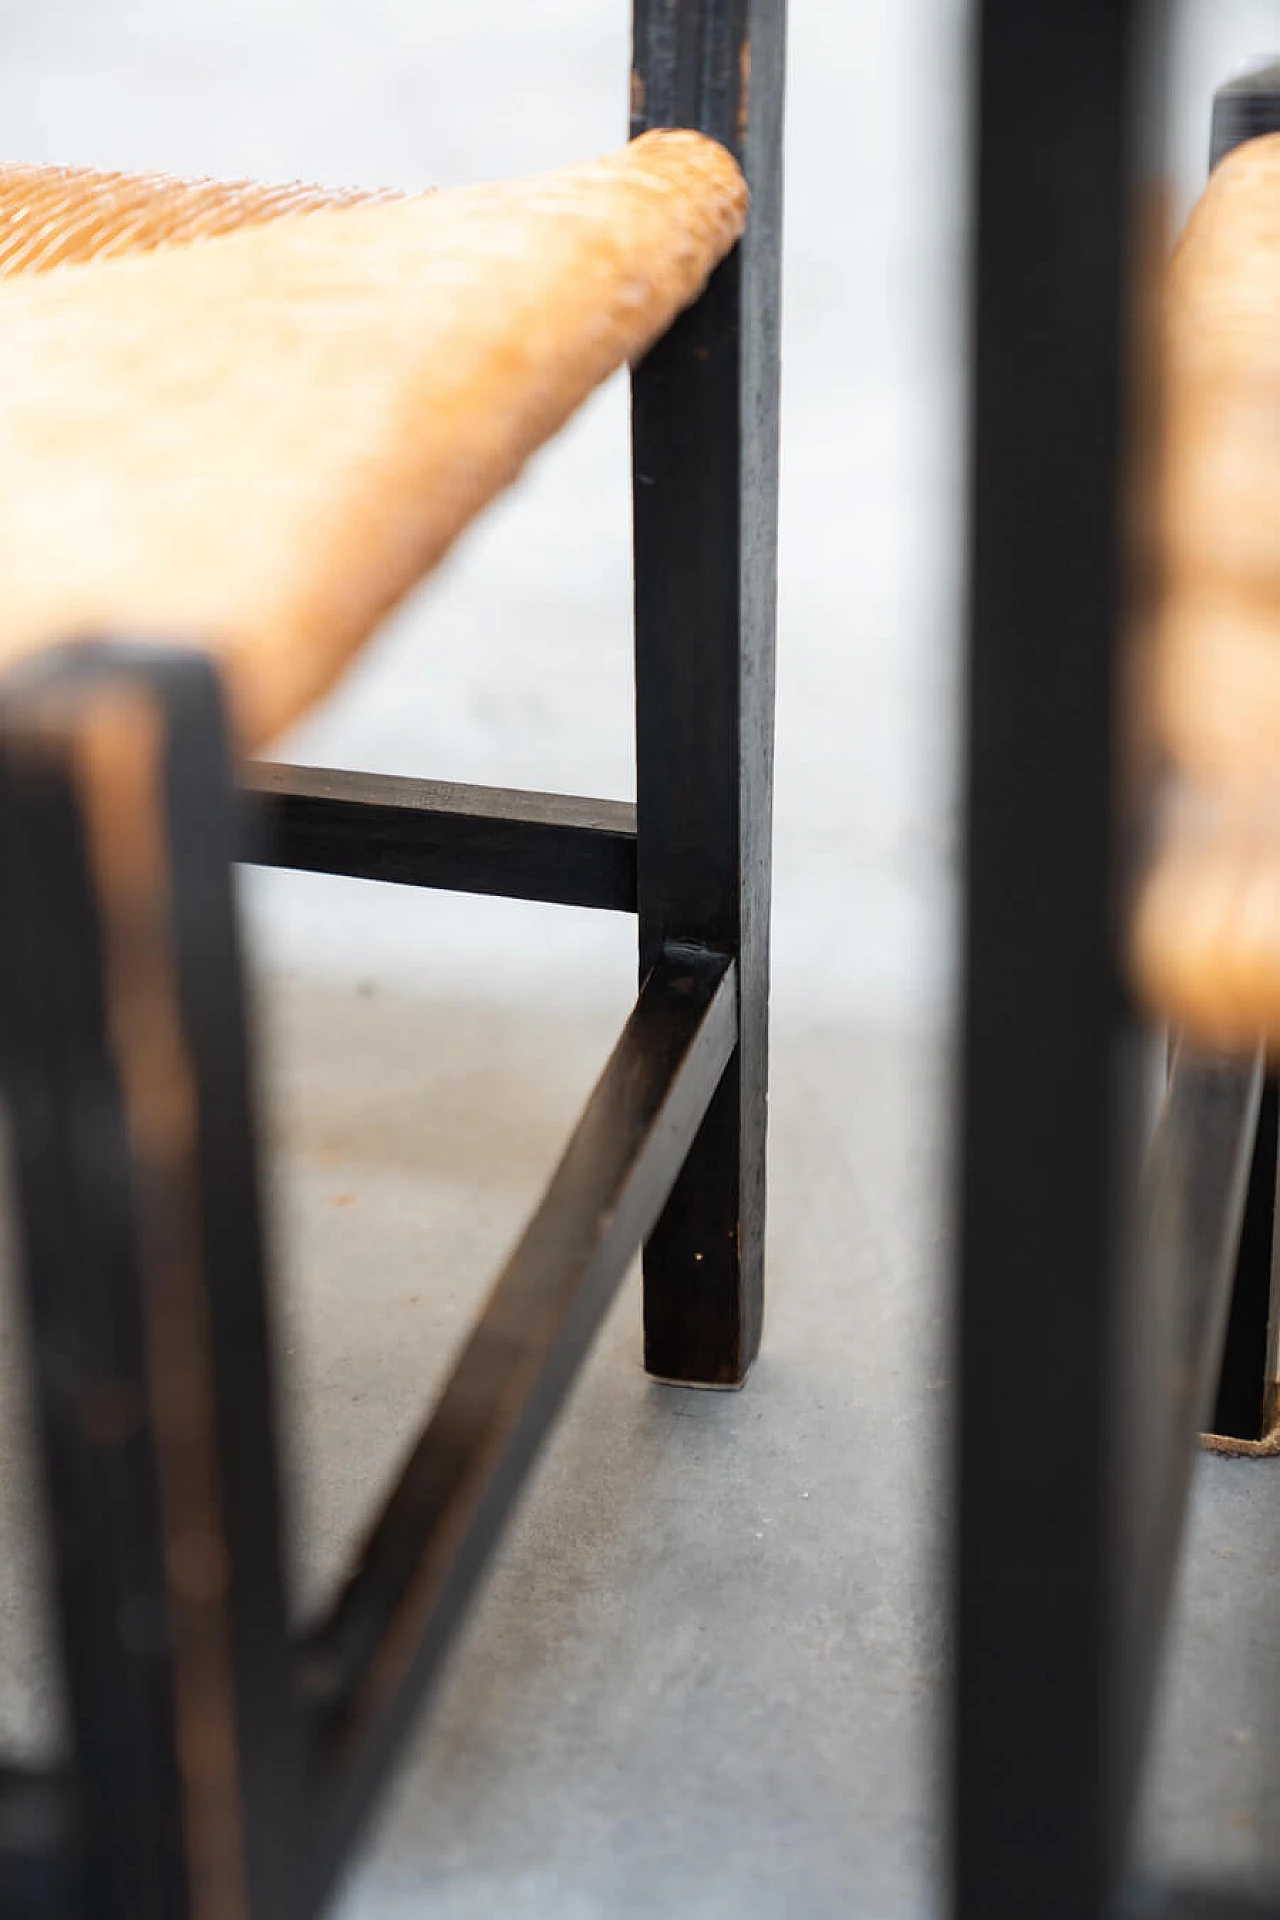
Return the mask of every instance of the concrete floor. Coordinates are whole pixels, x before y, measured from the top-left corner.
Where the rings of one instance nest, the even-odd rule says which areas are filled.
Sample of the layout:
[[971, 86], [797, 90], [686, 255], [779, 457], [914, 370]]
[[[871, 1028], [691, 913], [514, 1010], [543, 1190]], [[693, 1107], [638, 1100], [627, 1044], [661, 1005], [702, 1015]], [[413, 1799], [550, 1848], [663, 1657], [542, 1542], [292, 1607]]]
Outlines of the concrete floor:
[[[964, 68], [969, 20], [963, 0], [793, 0], [777, 824], [776, 967], [769, 1320], [764, 1358], [743, 1396], [695, 1396], [652, 1387], [640, 1372], [635, 1278], [611, 1318], [338, 1912], [343, 1920], [415, 1915], [841, 1916], [920, 1920], [937, 1910], [949, 1001], [952, 965]], [[299, 1607], [326, 1590], [538, 1190], [631, 1002], [634, 960], [628, 923], [507, 903], [413, 896], [311, 877], [251, 875], [245, 889], [265, 1048]], [[625, 0], [469, 0], [466, 8], [328, 0], [0, 0], [0, 118], [7, 152], [29, 158], [410, 185], [529, 170], [614, 144], [625, 122]], [[624, 796], [631, 791], [625, 393], [601, 396], [400, 616], [323, 713], [279, 749], [280, 757]], [[1272, 1540], [1280, 1467], [1203, 1461], [1147, 1823], [1152, 1854], [1254, 1876], [1280, 1863], [1273, 1795], [1280, 1731], [1261, 1683], [1280, 1639]], [[14, 1339], [7, 1334], [1, 1523], [13, 1579], [0, 1585], [0, 1728], [26, 1749], [54, 1738], [56, 1703], [39, 1634]], [[1240, 57], [1280, 40], [1280, 3], [1188, 4], [1173, 131], [1183, 184], [1201, 167], [1209, 88]]]

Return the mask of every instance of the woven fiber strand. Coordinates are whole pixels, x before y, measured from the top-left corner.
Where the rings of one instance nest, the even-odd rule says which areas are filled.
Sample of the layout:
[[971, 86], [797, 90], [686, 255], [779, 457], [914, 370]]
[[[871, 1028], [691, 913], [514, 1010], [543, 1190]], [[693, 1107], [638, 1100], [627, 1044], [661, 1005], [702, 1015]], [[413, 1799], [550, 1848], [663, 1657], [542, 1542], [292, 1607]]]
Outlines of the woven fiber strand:
[[[261, 745], [321, 697], [382, 616], [604, 378], [645, 351], [694, 297], [743, 231], [748, 194], [738, 166], [725, 150], [694, 132], [652, 132], [613, 155], [524, 182], [278, 213], [257, 201], [260, 222], [193, 241], [191, 223], [222, 216], [198, 183], [129, 207], [125, 188], [89, 186], [87, 223], [67, 212], [68, 245], [132, 242], [128, 254], [0, 278], [0, 578], [0, 664], [64, 637], [110, 632], [203, 646], [221, 661], [242, 748]], [[26, 259], [50, 266], [57, 241], [48, 223]]]
[[1161, 596], [1149, 644], [1153, 721], [1169, 777], [1158, 852], [1137, 902], [1130, 935], [1136, 984], [1152, 1009], [1208, 1045], [1248, 1053], [1262, 1040], [1280, 1054], [1280, 136], [1267, 136], [1235, 150], [1216, 171], [1179, 244], [1168, 272], [1162, 322], [1163, 442], [1156, 515]]
[[107, 259], [168, 245], [189, 243], [294, 214], [326, 207], [359, 205], [402, 198], [397, 193], [326, 189], [299, 184], [272, 186], [96, 171], [91, 169], [0, 164], [0, 276], [45, 271], [57, 265]]

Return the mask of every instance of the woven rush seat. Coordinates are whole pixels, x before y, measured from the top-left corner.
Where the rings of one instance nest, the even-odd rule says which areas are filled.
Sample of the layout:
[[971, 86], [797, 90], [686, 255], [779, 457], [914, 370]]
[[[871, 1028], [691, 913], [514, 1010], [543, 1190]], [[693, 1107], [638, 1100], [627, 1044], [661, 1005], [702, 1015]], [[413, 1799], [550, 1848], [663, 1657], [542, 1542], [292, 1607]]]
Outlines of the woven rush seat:
[[1167, 278], [1162, 318], [1162, 443], [1156, 517], [1160, 594], [1153, 632], [1148, 636], [1152, 718], [1166, 774], [1153, 861], [1138, 898], [1131, 929], [1132, 964], [1139, 987], [1150, 1007], [1207, 1045], [1251, 1051], [1261, 1039], [1280, 1053], [1280, 135], [1239, 146], [1216, 170], [1176, 250]]
[[107, 634], [203, 648], [220, 662], [240, 749], [255, 749], [297, 718], [328, 688], [384, 615], [601, 381], [648, 348], [695, 297], [742, 232], [748, 192], [727, 151], [697, 133], [657, 131], [605, 158], [521, 182], [409, 196], [240, 186], [19, 166], [0, 169], [0, 666], [57, 641]]

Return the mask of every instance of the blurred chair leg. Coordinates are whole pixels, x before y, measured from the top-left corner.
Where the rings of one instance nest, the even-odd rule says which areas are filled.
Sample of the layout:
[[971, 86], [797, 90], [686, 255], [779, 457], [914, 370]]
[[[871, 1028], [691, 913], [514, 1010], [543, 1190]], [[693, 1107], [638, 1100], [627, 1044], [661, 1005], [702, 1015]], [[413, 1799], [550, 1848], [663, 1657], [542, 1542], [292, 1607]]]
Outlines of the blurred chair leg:
[[1108, 1376], [1119, 1224], [1117, 1074], [1124, 1038], [1113, 919], [1115, 682], [1123, 577], [1118, 423], [1122, 416], [1130, 67], [1137, 2], [1082, 7], [1071, 0], [986, 0], [979, 13], [969, 544], [966, 893], [959, 1159], [958, 1419], [955, 1431], [950, 1915], [969, 1920], [1100, 1920], [1117, 1875], [1119, 1810], [1110, 1768], [1107, 1696], [1112, 1623]]
[[75, 1769], [82, 1805], [96, 1915], [119, 1920], [289, 1920], [300, 1749], [284, 1600], [255, 1155], [231, 874], [235, 826], [219, 688], [202, 658], [124, 648], [70, 649], [13, 678], [0, 695], [0, 1041], [20, 1199], [23, 1282], [32, 1341]]

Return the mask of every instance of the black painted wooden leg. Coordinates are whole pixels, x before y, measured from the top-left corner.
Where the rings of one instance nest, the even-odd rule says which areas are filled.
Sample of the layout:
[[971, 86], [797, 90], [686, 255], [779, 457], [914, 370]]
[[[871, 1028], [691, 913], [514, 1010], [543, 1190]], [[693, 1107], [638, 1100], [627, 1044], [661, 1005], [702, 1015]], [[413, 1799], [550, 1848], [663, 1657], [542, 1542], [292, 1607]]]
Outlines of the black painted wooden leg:
[[201, 658], [115, 648], [69, 651], [12, 680], [0, 696], [0, 1036], [20, 1195], [24, 1284], [33, 1342], [76, 1770], [84, 1803], [94, 1896], [103, 1920], [290, 1920], [299, 1764], [282, 1579], [255, 1159], [231, 878], [235, 827], [217, 682]]
[[[1212, 1431], [1226, 1438], [1257, 1442], [1269, 1431], [1275, 1410], [1276, 1312], [1274, 1293], [1274, 1229], [1277, 1183], [1277, 1119], [1280, 1114], [1280, 1083], [1272, 1076], [1264, 1091], [1253, 1167]], [[1214, 100], [1210, 148], [1211, 169], [1248, 139], [1280, 131], [1280, 61], [1261, 64], [1219, 89]]]
[[983, 0], [977, 49], [978, 112], [970, 520], [965, 967], [959, 1158], [960, 1212], [951, 1892], [952, 1920], [1100, 1920], [1112, 1885], [1118, 1808], [1109, 1776], [1107, 1694], [1112, 1637], [1109, 1535], [1110, 1461], [1107, 1399], [1117, 1230], [1115, 1084], [1120, 1027], [1112, 885], [1116, 652], [1123, 593], [1118, 436], [1122, 390], [1128, 73], [1137, 2], [1080, 6], [1075, 0]]
[[779, 288], [785, 0], [637, 0], [634, 23], [633, 134], [655, 126], [692, 125], [720, 139], [742, 158], [753, 193], [748, 235], [700, 300], [635, 371], [633, 389], [636, 609], [638, 890], [642, 979], [671, 940], [697, 943], [737, 957], [740, 988], [739, 1047], [645, 1254], [645, 1348], [648, 1371], [667, 1380], [709, 1386], [740, 1386], [758, 1352], [763, 1312], [771, 811], [776, 566]]
[[1280, 1149], [1280, 1086], [1270, 1077], [1264, 1086], [1254, 1144], [1248, 1194], [1236, 1260], [1235, 1276], [1218, 1387], [1211, 1428], [1213, 1434], [1229, 1439], [1258, 1443], [1269, 1432], [1274, 1414], [1275, 1388], [1275, 1230], [1278, 1153]]

